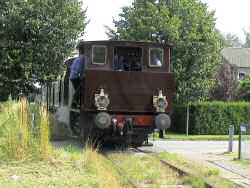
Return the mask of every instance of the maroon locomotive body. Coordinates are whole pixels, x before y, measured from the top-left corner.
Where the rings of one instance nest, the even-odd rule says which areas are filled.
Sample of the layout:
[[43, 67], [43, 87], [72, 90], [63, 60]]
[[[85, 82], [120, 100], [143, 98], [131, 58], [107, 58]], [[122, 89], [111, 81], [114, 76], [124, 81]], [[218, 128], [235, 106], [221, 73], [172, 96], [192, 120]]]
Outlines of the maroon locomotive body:
[[[170, 59], [171, 47], [167, 45], [145, 42], [119, 41], [91, 41], [84, 42], [79, 46], [79, 50], [84, 52], [85, 67], [83, 84], [79, 109], [69, 107], [70, 111], [70, 126], [74, 133], [79, 135], [85, 143], [87, 140], [99, 142], [99, 141], [106, 142], [126, 144], [137, 146], [141, 145], [155, 129], [167, 129], [170, 125], [170, 119], [169, 115], [173, 107], [173, 97], [175, 90], [175, 78], [174, 74], [170, 72]], [[121, 67], [116, 66], [119, 61]], [[64, 86], [64, 93], [67, 91]], [[61, 81], [65, 83], [65, 78]], [[70, 100], [66, 103], [70, 105]]]
[[[80, 121], [80, 125], [82, 128], [82, 133], [81, 135], [83, 139], [100, 140], [107, 142], [113, 142], [136, 145], [141, 145], [147, 138], [149, 133], [153, 132], [155, 128], [162, 129], [167, 129], [170, 125], [170, 120], [169, 115], [173, 107], [173, 97], [175, 89], [175, 78], [174, 74], [170, 72], [170, 57], [171, 47], [166, 45], [144, 42], [118, 41], [93, 41], [91, 42], [85, 42], [80, 46], [80, 50], [84, 50], [85, 64], [85, 88], [83, 92], [83, 99], [81, 104]], [[121, 70], [115, 70], [115, 56], [123, 57], [124, 68]], [[154, 64], [152, 58], [157, 58], [161, 64]]]

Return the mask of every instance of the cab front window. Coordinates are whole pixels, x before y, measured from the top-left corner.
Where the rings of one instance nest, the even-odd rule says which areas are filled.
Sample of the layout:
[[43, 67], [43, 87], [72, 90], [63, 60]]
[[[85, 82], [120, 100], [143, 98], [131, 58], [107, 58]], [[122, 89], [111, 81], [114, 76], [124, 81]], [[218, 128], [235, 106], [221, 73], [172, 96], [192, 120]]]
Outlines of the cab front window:
[[154, 67], [162, 67], [163, 65], [163, 49], [155, 48], [151, 48], [149, 51], [149, 66]]
[[95, 64], [102, 65], [106, 64], [107, 49], [106, 46], [98, 46], [100, 45], [96, 46], [98, 45], [92, 47], [92, 63]]

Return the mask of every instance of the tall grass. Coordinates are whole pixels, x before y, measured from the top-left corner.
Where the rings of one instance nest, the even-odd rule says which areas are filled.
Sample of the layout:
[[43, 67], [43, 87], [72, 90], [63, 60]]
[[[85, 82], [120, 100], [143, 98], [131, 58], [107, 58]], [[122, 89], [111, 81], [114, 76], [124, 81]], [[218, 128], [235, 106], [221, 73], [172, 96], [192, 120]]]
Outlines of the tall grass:
[[140, 186], [140, 187], [144, 187], [144, 185], [148, 185], [145, 187], [168, 187], [165, 185], [176, 185], [180, 183], [181, 183], [177, 173], [172, 170], [173, 169], [167, 168], [162, 168], [162, 164], [152, 156], [148, 155], [136, 155], [129, 153], [114, 153], [109, 155], [109, 156], [112, 160], [113, 161], [115, 166], [125, 172], [126, 175], [131, 179], [136, 182], [136, 184]]
[[[43, 159], [48, 157], [50, 153], [49, 130], [49, 124], [47, 116], [47, 112], [42, 108], [38, 109], [37, 107], [31, 107], [25, 98], [22, 98], [19, 102], [9, 100], [9, 101], [2, 105], [1, 112], [0, 110], [1, 115], [0, 128], [0, 159], [10, 160], [17, 159], [15, 160], [38, 159]], [[32, 113], [36, 113], [36, 121], [32, 121]]]
[[98, 153], [98, 150], [93, 148], [93, 147], [88, 141], [88, 143], [84, 149], [83, 152], [85, 160], [85, 168], [89, 174], [96, 174], [97, 178], [92, 182], [92, 186], [90, 187], [101, 187], [105, 188], [114, 187], [120, 188], [118, 187], [126, 187], [128, 186], [124, 186], [125, 182], [124, 182], [118, 178], [118, 174], [115, 173], [113, 168], [104, 157]]
[[50, 154], [51, 149], [50, 140], [50, 132], [48, 116], [47, 112], [45, 108], [41, 108], [40, 111], [40, 117], [39, 140], [39, 145], [40, 153], [43, 158], [48, 158]]

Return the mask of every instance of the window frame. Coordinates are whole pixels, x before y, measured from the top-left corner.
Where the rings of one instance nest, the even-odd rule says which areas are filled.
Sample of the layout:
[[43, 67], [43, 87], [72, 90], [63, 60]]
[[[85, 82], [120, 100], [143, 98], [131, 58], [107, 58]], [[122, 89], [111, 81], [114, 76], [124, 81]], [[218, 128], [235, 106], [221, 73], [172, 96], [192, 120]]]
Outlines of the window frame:
[[141, 50], [141, 55], [140, 62], [142, 67], [140, 72], [144, 71], [143, 70], [144, 64], [143, 59], [144, 61], [144, 48], [141, 46], [121, 46], [117, 45], [119, 46], [113, 46], [113, 54], [112, 69], [114, 70], [115, 63], [114, 56], [116, 47], [117, 48], [137, 48]]
[[[107, 46], [105, 45], [93, 45], [92, 48], [92, 64], [98, 65], [103, 66], [101, 65], [106, 65], [107, 63]], [[105, 49], [105, 62], [103, 63], [98, 63], [94, 62], [94, 48], [96, 47], [104, 47]]]
[[[164, 57], [164, 49], [162, 48], [149, 48], [149, 52], [148, 59], [149, 59], [148, 64], [151, 68], [152, 67], [158, 68], [163, 67]], [[150, 57], [151, 53], [151, 50], [160, 50], [162, 53], [162, 59], [161, 66], [153, 65], [151, 63], [151, 55]]]
[[[244, 80], [244, 79], [247, 75], [247, 73], [242, 71], [238, 72], [238, 80]], [[244, 78], [242, 79], [240, 79], [240, 74], [244, 73], [242, 74], [244, 74]]]

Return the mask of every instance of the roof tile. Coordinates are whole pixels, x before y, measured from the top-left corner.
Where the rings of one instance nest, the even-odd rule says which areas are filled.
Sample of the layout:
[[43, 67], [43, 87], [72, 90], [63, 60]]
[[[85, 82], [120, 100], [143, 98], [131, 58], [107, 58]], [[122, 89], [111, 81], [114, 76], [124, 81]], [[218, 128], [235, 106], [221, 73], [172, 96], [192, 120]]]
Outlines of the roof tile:
[[231, 64], [233, 64], [237, 66], [238, 67], [246, 67], [250, 68], [250, 48], [225, 48], [220, 51], [221, 55]]

